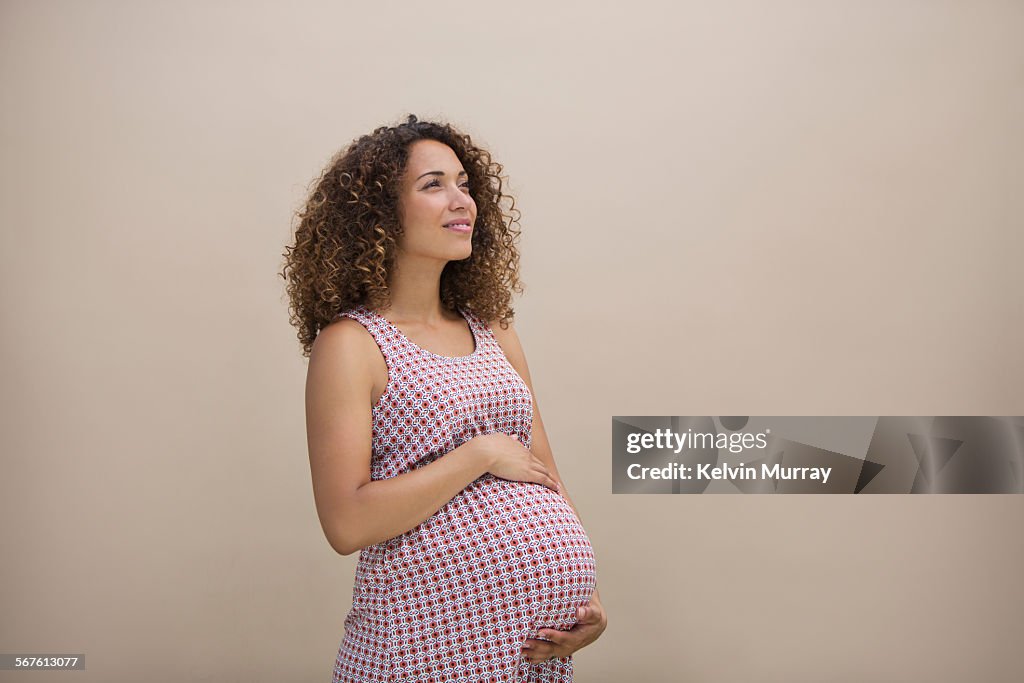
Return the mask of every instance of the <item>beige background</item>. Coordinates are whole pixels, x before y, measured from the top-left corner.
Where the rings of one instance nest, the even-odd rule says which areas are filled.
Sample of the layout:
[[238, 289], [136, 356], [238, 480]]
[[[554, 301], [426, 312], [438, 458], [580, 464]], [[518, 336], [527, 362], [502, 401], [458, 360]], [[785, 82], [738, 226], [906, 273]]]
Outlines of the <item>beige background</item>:
[[601, 639], [576, 655], [577, 681], [1009, 681], [1024, 678], [1023, 496], [612, 496], [610, 465], [611, 415], [1024, 415], [1024, 238], [1024, 4], [1017, 2], [477, 3], [21, 2], [0, 3], [3, 305], [2, 652], [85, 652], [87, 672], [31, 675], [0, 671], [0, 681], [329, 681], [357, 559], [335, 555], [321, 533], [313, 502], [304, 434], [305, 362], [286, 316], [280, 256], [307, 186], [335, 151], [356, 136], [405, 116], [443, 117], [463, 127], [504, 163], [522, 215], [525, 294], [517, 303], [518, 323], [559, 467], [595, 546], [609, 627]]

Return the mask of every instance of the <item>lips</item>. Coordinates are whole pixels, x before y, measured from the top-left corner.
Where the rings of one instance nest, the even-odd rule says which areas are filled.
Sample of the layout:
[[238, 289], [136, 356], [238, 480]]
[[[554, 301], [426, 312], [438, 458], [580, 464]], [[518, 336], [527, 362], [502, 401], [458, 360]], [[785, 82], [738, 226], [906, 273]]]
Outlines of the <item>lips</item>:
[[443, 225], [444, 228], [462, 234], [472, 234], [472, 228], [469, 219], [456, 219]]

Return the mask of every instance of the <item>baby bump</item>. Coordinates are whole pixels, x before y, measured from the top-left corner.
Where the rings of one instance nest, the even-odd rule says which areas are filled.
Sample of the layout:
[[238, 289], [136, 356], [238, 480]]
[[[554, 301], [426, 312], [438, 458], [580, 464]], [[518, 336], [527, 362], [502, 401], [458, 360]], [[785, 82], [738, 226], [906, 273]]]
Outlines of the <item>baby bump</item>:
[[556, 492], [539, 484], [506, 480], [487, 475], [466, 489], [462, 495], [464, 505], [479, 526], [478, 542], [471, 551], [478, 564], [482, 585], [496, 605], [501, 605], [515, 621], [528, 628], [527, 637], [533, 637], [540, 628], [568, 629], [576, 622], [576, 609], [590, 600], [596, 581], [595, 559], [589, 539], [568, 501]]

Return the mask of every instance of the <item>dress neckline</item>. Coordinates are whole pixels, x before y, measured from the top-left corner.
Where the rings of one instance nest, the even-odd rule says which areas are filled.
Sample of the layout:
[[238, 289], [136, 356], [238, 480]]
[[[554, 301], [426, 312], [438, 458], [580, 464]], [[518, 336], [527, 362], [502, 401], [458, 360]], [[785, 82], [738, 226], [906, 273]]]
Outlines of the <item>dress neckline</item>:
[[466, 322], [473, 338], [474, 346], [473, 352], [467, 355], [457, 356], [446, 356], [432, 352], [424, 348], [413, 341], [393, 323], [378, 313], [364, 306], [364, 309], [372, 316], [380, 320], [387, 326], [393, 330], [410, 345], [423, 353], [436, 358], [448, 361], [456, 361], [467, 360], [478, 356], [481, 350], [481, 343], [475, 326], [460, 306], [455, 309]]

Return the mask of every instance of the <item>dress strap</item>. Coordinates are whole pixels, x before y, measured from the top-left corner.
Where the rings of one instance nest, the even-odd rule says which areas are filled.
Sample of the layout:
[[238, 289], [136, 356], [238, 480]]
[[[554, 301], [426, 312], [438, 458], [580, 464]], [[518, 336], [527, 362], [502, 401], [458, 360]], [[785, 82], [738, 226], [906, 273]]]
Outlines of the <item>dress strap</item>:
[[483, 346], [482, 351], [488, 351], [496, 349], [500, 350], [500, 346], [489, 324], [482, 318], [468, 310], [460, 308], [464, 316], [472, 327], [477, 332], [476, 336]]
[[470, 311], [462, 307], [458, 307], [458, 311], [467, 322], [473, 335], [477, 348], [473, 355], [481, 355], [490, 349], [491, 345], [495, 343], [490, 329], [482, 319]]

